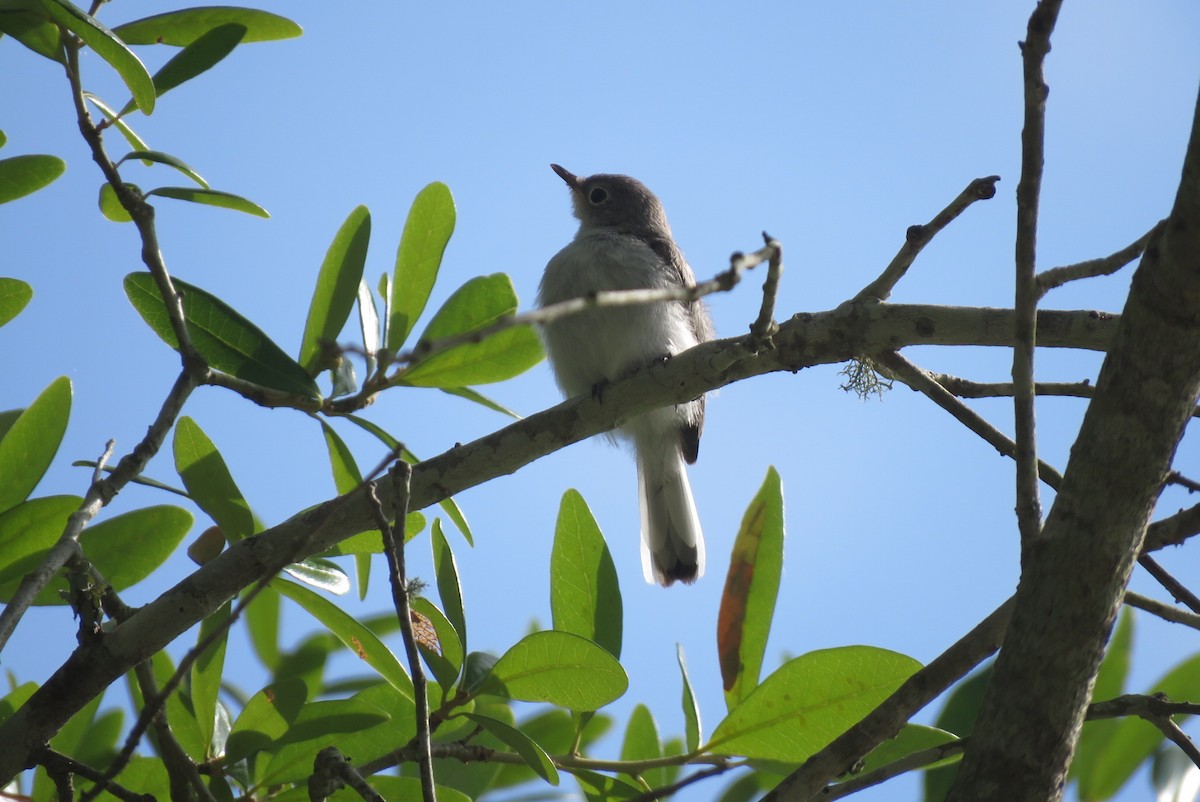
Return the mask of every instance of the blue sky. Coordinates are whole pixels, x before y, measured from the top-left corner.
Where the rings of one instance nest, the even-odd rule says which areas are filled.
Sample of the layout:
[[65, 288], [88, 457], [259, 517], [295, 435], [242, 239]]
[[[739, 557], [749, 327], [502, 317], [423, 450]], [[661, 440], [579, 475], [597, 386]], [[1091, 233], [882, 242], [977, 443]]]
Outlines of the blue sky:
[[[974, 177], [1001, 174], [997, 197], [973, 207], [931, 244], [893, 294], [895, 302], [1011, 306], [1014, 200], [1020, 158], [1021, 66], [1017, 47], [1031, 3], [923, 1], [903, 4], [776, 3], [524, 4], [260, 3], [305, 27], [299, 40], [243, 46], [214, 70], [164, 97], [152, 118], [130, 120], [152, 147], [181, 156], [217, 188], [245, 195], [270, 210], [270, 221], [163, 199], [158, 208], [161, 245], [173, 273], [222, 297], [294, 353], [320, 261], [336, 229], [354, 205], [367, 204], [374, 220], [367, 276], [389, 271], [410, 201], [430, 181], [444, 181], [456, 196], [458, 220], [429, 309], [473, 275], [510, 273], [524, 306], [532, 302], [541, 268], [575, 232], [566, 188], [547, 166], [554, 161], [577, 173], [620, 172], [639, 177], [661, 197], [688, 261], [702, 279], [724, 269], [730, 251], [756, 248], [764, 228], [786, 248], [778, 316], [833, 308], [876, 276], [901, 244], [907, 225], [928, 221]], [[456, 542], [475, 647], [501, 652], [537, 621], [549, 624], [548, 560], [558, 500], [569, 486], [582, 491], [608, 538], [624, 592], [629, 693], [612, 708], [622, 725], [632, 703], [647, 702], [665, 734], [682, 732], [675, 644], [684, 644], [708, 733], [724, 711], [713, 634], [732, 534], [770, 464], [782, 475], [787, 509], [786, 566], [766, 665], [815, 648], [864, 642], [929, 661], [1011, 593], [1018, 577], [1012, 465], [926, 400], [902, 388], [867, 403], [841, 391], [835, 367], [733, 384], [710, 400], [701, 458], [690, 474], [709, 545], [709, 574], [694, 587], [664, 590], [644, 584], [638, 558], [635, 471], [628, 455], [599, 441], [576, 445], [458, 498], [476, 530], [476, 548]], [[110, 436], [121, 453], [138, 440], [174, 376], [178, 360], [144, 325], [125, 299], [120, 278], [139, 267], [134, 230], [102, 219], [94, 206], [100, 178], [74, 126], [67, 87], [56, 65], [0, 42], [3, 156], [42, 151], [66, 158], [69, 170], [53, 187], [0, 209], [0, 271], [34, 285], [33, 304], [6, 329], [0, 408], [22, 407], [69, 365], [76, 407], [60, 457], [39, 492], [83, 492], [88, 475], [68, 462], [97, 456]], [[1200, 74], [1200, 7], [1191, 2], [1066, 3], [1046, 67], [1050, 88], [1039, 268], [1105, 255], [1137, 238], [1171, 208]], [[220, 389], [204, 389], [186, 409], [220, 447], [245, 495], [269, 524], [333, 493], [318, 426], [300, 414], [256, 409]], [[505, 425], [502, 417], [432, 390], [387, 393], [368, 413], [421, 455], [432, 455]], [[28, 680], [59, 664], [75, 643], [62, 609], [31, 613], [5, 653], [5, 667]], [[1194, 632], [1140, 617], [1131, 689], [1139, 690], [1200, 645]], [[926, 348], [906, 352], [922, 367], [984, 381], [1005, 380], [1010, 358], [1001, 350]], [[1042, 456], [1062, 469], [1085, 404], [1051, 397], [1038, 406]], [[1056, 289], [1044, 308], [1120, 310], [1131, 273]], [[514, 381], [480, 389], [526, 414], [560, 401], [549, 371], [544, 364]], [[741, 335], [757, 312], [759, 279], [753, 275], [734, 292], [710, 300], [719, 335]], [[1038, 356], [1039, 379], [1073, 381], [1096, 376], [1093, 354], [1042, 352]], [[117, 105], [128, 96], [106, 66], [85, 57], [86, 86]], [[182, 554], [161, 575], [127, 592], [130, 603], [144, 603], [188, 572]], [[110, 26], [163, 10], [162, 3], [120, 0], [101, 12]], [[1182, 549], [1162, 554], [1162, 562], [1186, 581], [1200, 568], [1196, 555]], [[971, 405], [1011, 433], [1011, 403], [1000, 398]], [[177, 183], [174, 176], [133, 165], [126, 177], [145, 187]], [[364, 468], [382, 457], [375, 443], [343, 429]], [[386, 586], [377, 582], [367, 602], [344, 602], [363, 615], [388, 607]], [[117, 512], [165, 499], [135, 487], [113, 503]], [[860, 799], [915, 798], [915, 783], [904, 780]], [[1196, 477], [1197, 447], [1184, 440], [1175, 467]], [[141, 48], [152, 69], [175, 50]], [[160, 456], [149, 475], [171, 479], [170, 462]], [[1192, 501], [1172, 494], [1160, 505], [1164, 514]], [[297, 638], [310, 627], [298, 612], [287, 620]], [[1164, 597], [1140, 572], [1133, 587]], [[1122, 798], [1146, 798], [1141, 777]], [[109, 135], [110, 153], [123, 154], [124, 142]], [[722, 780], [687, 798], [709, 798]], [[422, 554], [415, 571], [431, 575]]]

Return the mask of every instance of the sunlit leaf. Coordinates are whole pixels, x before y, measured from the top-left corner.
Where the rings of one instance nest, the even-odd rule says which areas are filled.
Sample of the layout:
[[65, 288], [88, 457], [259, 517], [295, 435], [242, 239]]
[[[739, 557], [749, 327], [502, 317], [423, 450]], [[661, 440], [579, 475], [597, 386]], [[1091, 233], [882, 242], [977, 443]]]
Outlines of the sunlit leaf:
[[283, 569], [287, 573], [304, 584], [337, 595], [343, 595], [349, 591], [351, 587], [349, 578], [343, 569], [335, 563], [320, 558], [310, 557], [300, 562], [290, 564]]
[[552, 785], [559, 785], [559, 773], [543, 748], [521, 731], [501, 721], [483, 715], [468, 713], [466, 717], [478, 724], [517, 752], [537, 774]]
[[262, 783], [272, 785], [294, 781], [312, 773], [313, 757], [319, 749], [332, 744], [342, 745], [342, 736], [363, 731], [389, 720], [385, 712], [356, 698], [345, 699], [310, 701], [303, 705], [285, 734], [264, 751], [275, 753], [262, 772]]
[[231, 764], [246, 757], [271, 746], [287, 732], [307, 698], [308, 689], [301, 680], [293, 678], [274, 683], [256, 693], [247, 703], [235, 721], [227, 741], [225, 760]]
[[116, 126], [132, 149], [140, 151], [151, 150], [144, 140], [122, 119], [117, 115], [116, 111], [106, 104], [103, 100], [88, 92], [84, 92], [83, 96], [100, 110], [109, 122]]
[[689, 677], [683, 648], [681, 644], [677, 644], [677, 659], [681, 674], [682, 684], [682, 696], [681, 703], [685, 721], [685, 745], [688, 753], [693, 753], [698, 750], [702, 737], [700, 712]]
[[[336, 431], [323, 420], [319, 420], [323, 433], [336, 490], [339, 495], [351, 492], [362, 483], [361, 473], [348, 447]], [[360, 601], [365, 598], [368, 589], [371, 565], [370, 552], [354, 554]], [[382, 537], [379, 544], [382, 548]]]
[[158, 187], [145, 193], [146, 198], [155, 195], [239, 211], [264, 218], [270, 218], [269, 213], [263, 208], [243, 197], [226, 192], [201, 188], [177, 187]]
[[371, 230], [371, 218], [367, 207], [359, 205], [351, 212], [336, 233], [320, 268], [303, 335], [298, 360], [310, 374], [315, 375], [322, 367], [323, 342], [335, 342], [351, 312], [361, 283]]
[[[14, 278], [0, 277], [0, 326], [5, 325], [13, 319], [22, 311], [32, 298], [33, 294], [32, 288], [25, 282]], [[4, 431], [0, 431], [1, 438]]]
[[394, 352], [400, 349], [423, 311], [436, 280], [445, 248], [454, 229], [456, 214], [453, 198], [448, 187], [440, 182], [434, 182], [422, 189], [415, 198], [409, 212], [397, 253], [394, 278], [390, 286], [391, 293], [383, 296], [389, 299], [387, 347]]
[[46, 551], [54, 545], [61, 535], [69, 516], [78, 509], [82, 499], [76, 496], [49, 496], [28, 500], [0, 513], [0, 601], [8, 602], [26, 574], [33, 570], [43, 561]]
[[467, 643], [467, 632], [462, 591], [456, 562], [452, 551], [441, 527], [439, 519], [435, 519], [431, 532], [431, 544], [433, 551], [433, 560], [437, 589], [445, 614], [455, 630], [465, 651]]
[[564, 493], [559, 509], [551, 558], [551, 606], [554, 629], [576, 634], [593, 641], [606, 649], [616, 658], [620, 657], [622, 640], [623, 606], [616, 569], [601, 531], [585, 501], [578, 491], [571, 489]]
[[628, 679], [622, 666], [608, 651], [588, 640], [570, 633], [553, 631], [542, 631], [528, 635], [508, 650], [493, 666], [489, 685], [496, 685], [517, 700], [547, 702], [576, 711], [596, 710], [620, 697], [627, 689]]
[[213, 443], [193, 419], [186, 416], [177, 421], [173, 443], [175, 466], [193, 501], [218, 525], [228, 541], [234, 543], [255, 533], [259, 528], [250, 507], [235, 482], [222, 456]]
[[414, 635], [424, 657], [442, 688], [448, 691], [459, 677], [465, 658], [463, 646], [456, 631], [447, 616], [430, 601], [422, 597], [410, 598]]
[[361, 280], [357, 292], [360, 328], [366, 364], [366, 375], [370, 377], [376, 370], [378, 365], [377, 354], [382, 345], [379, 313], [372, 293], [365, 280]]
[[[321, 397], [318, 388], [307, 372], [253, 324], [215, 296], [176, 278], [173, 283], [183, 295], [183, 309], [194, 345], [213, 368], [262, 386], [312, 399]], [[160, 338], [176, 349], [177, 344], [165, 305], [150, 273], [131, 273], [124, 278], [126, 293], [134, 307]]]
[[150, 115], [154, 109], [156, 97], [152, 78], [138, 57], [111, 31], [81, 9], [66, 0], [43, 0], [42, 5], [54, 22], [76, 34], [87, 46], [91, 48], [106, 62], [115, 69], [133, 96], [138, 108], [145, 114]]
[[[202, 621], [197, 638], [197, 647], [216, 632], [215, 640], [202, 652], [192, 666], [190, 690], [193, 707], [202, 737], [211, 744], [218, 717], [218, 700], [225, 663], [225, 655], [228, 636], [228, 620], [232, 605], [228, 602]], [[209, 757], [217, 757], [210, 748]]]
[[[663, 756], [663, 750], [656, 723], [648, 707], [638, 703], [630, 714], [619, 757], [623, 761], [634, 761], [657, 760]], [[642, 771], [640, 776], [650, 787], [655, 788], [666, 784], [665, 774], [661, 768]]]
[[127, 154], [118, 162], [118, 166], [130, 159], [139, 159], [151, 162], [160, 163], [172, 167], [193, 180], [202, 187], [208, 188], [209, 186], [206, 180], [202, 177], [191, 167], [175, 156], [158, 151], [142, 150], [134, 150]]
[[0, 33], [8, 34], [34, 52], [54, 61], [65, 64], [66, 60], [59, 27], [50, 21], [49, 14], [38, 0], [4, 0], [0, 5]]
[[66, 163], [61, 159], [52, 155], [26, 154], [0, 160], [0, 203], [5, 203], [32, 193], [48, 185], [58, 178], [66, 170]]
[[730, 711], [743, 701], [758, 684], [782, 572], [784, 536], [784, 518], [782, 488], [779, 475], [772, 466], [745, 513], [733, 546], [728, 573], [722, 596], [717, 627], [717, 644], [727, 707]]
[[917, 661], [895, 652], [866, 646], [849, 646], [811, 652], [789, 661], [769, 676], [717, 726], [705, 750], [717, 754], [801, 763], [870, 712], [921, 666]]
[[236, 24], [246, 28], [244, 41], [248, 43], [292, 38], [301, 35], [303, 29], [289, 19], [262, 10], [224, 6], [212, 6], [184, 9], [155, 15], [117, 26], [113, 31], [127, 43], [136, 45], [159, 44], [186, 46], [213, 29], [223, 25]]
[[[98, 201], [98, 206], [104, 217], [113, 222], [126, 223], [132, 221], [132, 216], [118, 198], [116, 192], [110, 184], [104, 182], [100, 187]], [[140, 194], [140, 189], [136, 184], [125, 183], [125, 187], [134, 192]]]
[[[897, 735], [883, 742], [869, 753], [855, 768], [857, 773], [873, 771], [896, 762], [916, 753], [959, 741], [958, 735], [937, 728], [906, 723]], [[956, 764], [961, 758], [961, 753], [956, 753], [925, 766], [926, 770], [951, 764]]]
[[28, 498], [43, 477], [58, 450], [68, 423], [72, 402], [72, 386], [69, 378], [64, 376], [53, 381], [16, 419], [0, 441], [0, 511], [6, 510]]
[[[233, 22], [213, 28], [190, 43], [163, 65], [152, 77], [156, 94], [160, 97], [172, 89], [212, 68], [236, 48], [246, 34], [246, 27]], [[122, 116], [136, 108], [132, 99], [121, 111]]]

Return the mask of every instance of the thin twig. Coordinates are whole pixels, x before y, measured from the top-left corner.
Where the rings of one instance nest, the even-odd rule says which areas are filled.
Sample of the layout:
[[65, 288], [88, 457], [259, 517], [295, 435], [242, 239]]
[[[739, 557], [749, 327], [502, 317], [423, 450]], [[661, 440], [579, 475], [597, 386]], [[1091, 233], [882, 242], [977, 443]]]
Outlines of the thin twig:
[[90, 766], [46, 747], [36, 757], [36, 761], [43, 766], [52, 777], [66, 773], [77, 775], [93, 783], [103, 791], [106, 791], [124, 802], [154, 802], [154, 796], [134, 792], [110, 780], [105, 779], [101, 773]]
[[1039, 299], [1043, 297], [1051, 290], [1071, 281], [1111, 274], [1128, 264], [1141, 255], [1154, 235], [1161, 229], [1166, 221], [1161, 221], [1132, 243], [1110, 255], [1069, 265], [1052, 268], [1042, 272], [1036, 276], [1036, 292]]
[[744, 764], [740, 762], [726, 762], [696, 772], [669, 785], [658, 788], [652, 789], [629, 799], [628, 802], [653, 802], [660, 799], [664, 799], [691, 785], [709, 778], [723, 774], [731, 769]]
[[883, 782], [910, 771], [928, 768], [935, 763], [963, 752], [968, 742], [968, 737], [959, 739], [912, 753], [900, 759], [871, 771], [827, 787], [821, 796], [821, 800], [830, 800], [839, 799]]
[[392, 470], [395, 505], [395, 525], [389, 523], [376, 493], [374, 483], [368, 484], [366, 490], [372, 513], [382, 534], [384, 551], [388, 561], [392, 595], [412, 677], [415, 695], [418, 759], [424, 802], [437, 802], [432, 762], [428, 699], [426, 681], [419, 652], [413, 632], [404, 554], [405, 524], [409, 509], [411, 466], [402, 460], [397, 460]]
[[1017, 210], [1015, 246], [1015, 323], [1012, 373], [1014, 386], [1014, 422], [1016, 450], [1016, 512], [1024, 552], [1041, 532], [1041, 506], [1039, 493], [1034, 380], [1034, 355], [1036, 344], [1036, 312], [1038, 297], [1036, 264], [1038, 218], [1044, 162], [1045, 106], [1048, 90], [1043, 73], [1044, 58], [1050, 49], [1050, 36], [1056, 20], [1061, 0], [1042, 0], [1030, 20], [1027, 38], [1022, 47], [1024, 86], [1024, 123], [1021, 136], [1021, 173], [1016, 192]]
[[111, 458], [115, 447], [115, 439], [109, 439], [106, 443], [105, 448], [95, 465], [92, 477], [92, 483], [94, 484], [100, 481], [103, 475], [107, 461]]
[[850, 303], [856, 303], [869, 300], [885, 301], [890, 295], [894, 287], [906, 273], [925, 246], [946, 226], [976, 201], [994, 198], [999, 175], [973, 179], [962, 192], [927, 224], [910, 226], [906, 233], [906, 241], [881, 275], [857, 293]]
[[1183, 603], [1195, 613], [1200, 613], [1200, 599], [1148, 554], [1142, 553], [1137, 560], [1141, 566], [1172, 595], [1176, 602]]
[[1200, 750], [1173, 720], [1174, 715], [1193, 715], [1200, 712], [1200, 704], [1172, 702], [1161, 694], [1151, 696], [1141, 695], [1127, 695], [1103, 702], [1095, 703], [1090, 706], [1086, 717], [1090, 720], [1135, 715], [1157, 727], [1166, 737], [1177, 745], [1193, 762], [1196, 766], [1200, 768]]
[[[769, 251], [767, 276], [763, 286], [763, 296], [759, 316], [749, 329], [756, 343], [768, 344], [778, 328], [774, 315], [779, 283], [783, 268], [782, 261], [782, 248], [780, 243], [771, 237], [764, 231], [762, 235], [765, 243], [765, 250]], [[738, 262], [746, 257], [738, 252], [731, 257], [731, 271], [735, 270]]]
[[325, 747], [319, 751], [314, 761], [314, 770], [307, 783], [310, 802], [322, 802], [344, 786], [349, 786], [366, 802], [385, 802], [383, 797], [375, 790], [351, 764], [349, 760], [335, 747]]
[[1124, 602], [1131, 607], [1143, 610], [1168, 622], [1177, 623], [1200, 630], [1200, 615], [1192, 613], [1143, 595], [1126, 590]]

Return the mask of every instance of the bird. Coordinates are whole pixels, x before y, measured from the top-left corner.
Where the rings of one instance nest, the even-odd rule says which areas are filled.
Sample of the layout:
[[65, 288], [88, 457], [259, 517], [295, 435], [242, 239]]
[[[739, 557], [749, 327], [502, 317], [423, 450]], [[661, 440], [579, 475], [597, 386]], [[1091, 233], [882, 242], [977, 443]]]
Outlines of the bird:
[[[688, 287], [696, 285], [695, 276], [674, 239], [661, 201], [643, 183], [626, 175], [602, 174], [580, 177], [554, 163], [550, 167], [567, 183], [579, 228], [572, 241], [549, 260], [539, 285], [538, 305], [542, 307], [604, 291]], [[693, 401], [647, 412], [627, 422], [609, 438], [632, 443], [638, 475], [642, 565], [646, 581], [668, 587], [677, 581], [690, 585], [705, 573], [705, 543], [685, 465], [697, 460], [705, 412], [704, 395]], [[678, 300], [651, 304], [599, 307], [545, 322], [541, 330], [547, 355], [558, 384], [567, 398], [603, 390], [603, 386], [651, 363], [668, 358], [715, 337], [711, 318], [704, 302]]]

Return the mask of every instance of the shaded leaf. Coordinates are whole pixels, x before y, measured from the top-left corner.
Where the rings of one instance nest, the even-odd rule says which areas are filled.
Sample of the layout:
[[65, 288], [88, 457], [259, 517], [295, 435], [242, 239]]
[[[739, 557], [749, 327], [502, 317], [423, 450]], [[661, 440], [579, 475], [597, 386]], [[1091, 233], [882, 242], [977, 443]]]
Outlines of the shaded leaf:
[[50, 496], [28, 500], [0, 513], [0, 601], [8, 601], [25, 575], [36, 568], [43, 560], [46, 550], [53, 546], [62, 533], [68, 518], [80, 505], [82, 498], [75, 496]]
[[415, 640], [438, 682], [444, 690], [449, 690], [460, 675], [465, 659], [462, 643], [446, 615], [425, 597], [412, 597], [410, 602]]
[[388, 317], [389, 322], [386, 343], [391, 352], [399, 351], [425, 307], [436, 279], [446, 245], [454, 230], [456, 213], [453, 198], [448, 187], [441, 182], [434, 182], [422, 189], [415, 198], [409, 212], [397, 253], [394, 275], [389, 294], [384, 290], [384, 297], [389, 300]]
[[287, 732], [307, 698], [308, 688], [300, 679], [287, 679], [272, 684], [256, 693], [246, 704], [234, 723], [227, 741], [225, 760], [230, 764], [271, 746]]
[[[637, 704], [630, 714], [619, 758], [623, 761], [634, 761], [657, 760], [663, 756], [663, 750], [656, 723], [649, 709], [643, 704]], [[640, 777], [653, 789], [667, 784], [665, 775], [661, 767], [640, 772]]]
[[17, 417], [0, 442], [0, 511], [6, 510], [25, 500], [36, 487], [51, 463], [61, 443], [70, 415], [72, 400], [72, 386], [69, 378], [64, 376], [56, 379]]
[[616, 658], [620, 657], [622, 641], [623, 609], [617, 573], [602, 533], [583, 497], [574, 488], [565, 492], [560, 503], [551, 558], [551, 604], [554, 629], [579, 635], [593, 641], [606, 649]]
[[[937, 728], [906, 723], [896, 736], [883, 742], [868, 754], [861, 763], [855, 767], [855, 773], [869, 772], [903, 759], [918, 752], [959, 741], [958, 735]], [[926, 766], [926, 770], [948, 764], [956, 764], [961, 758], [961, 752]]]
[[552, 785], [559, 785], [558, 772], [546, 752], [534, 741], [522, 732], [502, 721], [474, 713], [466, 713], [466, 717], [478, 724], [518, 753], [537, 774]]
[[145, 114], [150, 115], [154, 111], [156, 97], [153, 80], [139, 58], [111, 31], [81, 9], [66, 0], [43, 0], [42, 5], [53, 21], [74, 33], [99, 56], [115, 69], [133, 96], [138, 108]]
[[28, 154], [4, 159], [0, 159], [0, 203], [5, 203], [32, 193], [47, 186], [59, 177], [66, 170], [66, 163], [61, 159], [52, 155]]
[[682, 644], [677, 644], [677, 659], [681, 674], [682, 684], [682, 697], [681, 701], [685, 724], [685, 745], [687, 753], [695, 753], [699, 748], [702, 736], [700, 713], [688, 673]]
[[[978, 712], [994, 669], [994, 663], [988, 663], [981, 669], [957, 684], [948, 697], [942, 710], [935, 721], [935, 727], [962, 737], [969, 736], [973, 729]], [[941, 802], [948, 792], [957, 774], [957, 766], [951, 765], [925, 771], [923, 778], [923, 799], [927, 802]]]
[[299, 25], [284, 17], [261, 10], [224, 6], [213, 6], [184, 9], [155, 15], [117, 26], [113, 31], [127, 43], [136, 45], [157, 44], [184, 46], [191, 44], [206, 33], [220, 26], [234, 24], [247, 28], [244, 41], [248, 43], [293, 38], [301, 35], [302, 31]]
[[158, 151], [144, 150], [133, 150], [117, 162], [117, 166], [130, 159], [136, 159], [163, 164], [172, 167], [193, 180], [202, 187], [209, 188], [208, 182], [191, 167], [175, 156]]
[[464, 650], [467, 644], [467, 632], [462, 591], [456, 562], [449, 544], [442, 531], [439, 519], [435, 519], [431, 532], [431, 544], [433, 552], [433, 561], [438, 593], [447, 618], [453, 627]]
[[[339, 495], [351, 492], [362, 483], [361, 473], [348, 447], [336, 431], [323, 420], [318, 419], [321, 424], [336, 490]], [[365, 599], [369, 583], [371, 563], [369, 553], [354, 555], [360, 600]], [[379, 544], [382, 548], [382, 537]]]
[[0, 33], [8, 34], [34, 52], [47, 58], [65, 65], [66, 59], [58, 26], [51, 22], [47, 12], [38, 0], [6, 0], [0, 3]]
[[[1119, 724], [1119, 719], [1101, 719], [1084, 722], [1068, 777], [1078, 783], [1077, 787], [1081, 800], [1098, 799], [1096, 784], [1104, 774], [1103, 764], [1105, 748]], [[1092, 701], [1103, 701], [1117, 697], [1124, 692], [1125, 682], [1130, 668], [1134, 623], [1133, 608], [1123, 607], [1099, 670], [1092, 694]]]
[[811, 652], [790, 660], [768, 677], [717, 726], [705, 750], [713, 753], [796, 763], [802, 762], [857, 722], [881, 702], [921, 666], [917, 661], [895, 652], [866, 646], [850, 646]]
[[608, 802], [618, 800], [629, 800], [645, 796], [641, 789], [610, 776], [584, 770], [578, 770], [571, 772], [588, 802]]
[[412, 681], [393, 653], [380, 641], [378, 637], [356, 619], [326, 599], [297, 584], [277, 578], [270, 581], [270, 586], [298, 604], [316, 619], [348, 648], [395, 688], [409, 699], [413, 698]]
[[[132, 222], [132, 218], [129, 212], [121, 203], [111, 184], [103, 183], [100, 187], [98, 199], [98, 207], [106, 219], [115, 222], [123, 223]], [[136, 184], [126, 183], [125, 187], [134, 192], [140, 194], [140, 189]]]
[[[13, 319], [22, 311], [32, 298], [33, 294], [31, 286], [25, 282], [14, 278], [0, 277], [0, 326], [5, 325]], [[1, 438], [4, 431], [0, 431]]]
[[[160, 97], [172, 89], [212, 68], [234, 50], [247, 34], [246, 26], [234, 23], [218, 26], [206, 32], [187, 45], [160, 68], [152, 78], [157, 96]], [[132, 111], [135, 105], [132, 99], [121, 111], [122, 116]]]
[[473, 402], [517, 420], [522, 420], [523, 416], [491, 399], [469, 387], [439, 387], [441, 391]]
[[620, 697], [627, 690], [628, 680], [622, 665], [607, 651], [589, 640], [570, 633], [553, 631], [542, 631], [528, 635], [508, 650], [493, 666], [488, 686], [496, 685], [517, 700], [547, 702], [576, 711], [596, 710]]
[[[227, 602], [202, 621], [197, 638], [197, 646], [214, 633], [220, 632], [214, 641], [203, 651], [192, 665], [190, 690], [192, 702], [201, 736], [207, 743], [212, 744], [218, 716], [219, 694], [224, 668], [228, 629], [227, 624], [231, 609], [231, 603]], [[214, 752], [210, 746], [208, 757], [217, 757], [221, 752]]]
[[223, 458], [212, 442], [192, 418], [185, 416], [177, 422], [174, 435], [173, 448], [176, 469], [192, 499], [220, 528], [229, 543], [234, 543], [256, 533], [258, 526], [250, 507], [233, 479]]
[[[194, 345], [213, 368], [262, 386], [312, 399], [321, 397], [318, 388], [307, 372], [253, 324], [219, 299], [201, 289], [176, 278], [172, 281], [183, 296], [183, 309]], [[133, 306], [158, 336], [175, 349], [177, 344], [164, 302], [150, 273], [133, 273], [125, 276], [125, 290]]]
[[239, 211], [264, 218], [270, 218], [269, 213], [263, 208], [243, 197], [226, 192], [202, 188], [176, 187], [159, 187], [145, 192], [145, 197], [156, 195], [207, 205]]
[[371, 230], [371, 219], [367, 207], [360, 205], [353, 210], [342, 224], [329, 247], [319, 272], [302, 339], [298, 360], [309, 373], [314, 375], [327, 365], [322, 364], [322, 342], [334, 342], [344, 326], [353, 307], [362, 278]]
[[384, 711], [357, 698], [334, 700], [309, 701], [303, 705], [285, 734], [264, 751], [274, 754], [261, 771], [260, 783], [273, 785], [300, 780], [312, 772], [314, 754], [332, 743], [342, 744], [342, 736], [367, 730], [388, 720], [388, 716]]
[[784, 525], [783, 497], [780, 477], [772, 466], [745, 513], [733, 546], [729, 569], [722, 597], [717, 626], [717, 644], [727, 707], [731, 711], [757, 687], [778, 592], [783, 563]]

